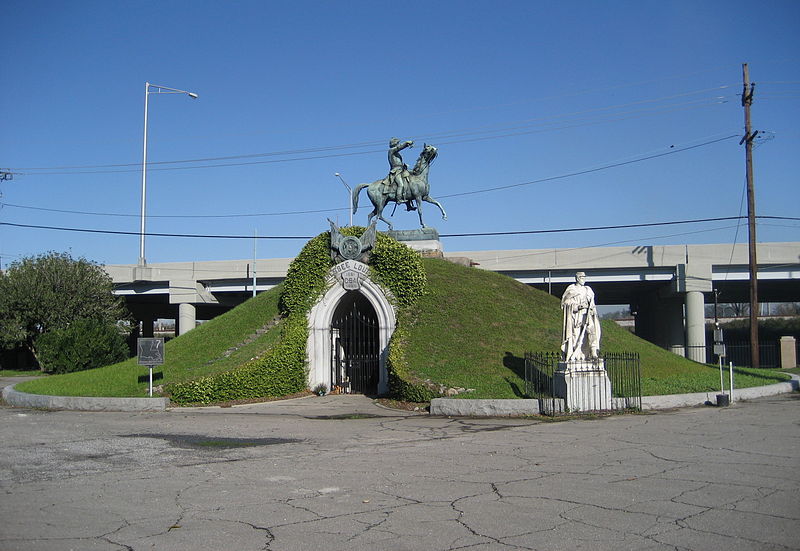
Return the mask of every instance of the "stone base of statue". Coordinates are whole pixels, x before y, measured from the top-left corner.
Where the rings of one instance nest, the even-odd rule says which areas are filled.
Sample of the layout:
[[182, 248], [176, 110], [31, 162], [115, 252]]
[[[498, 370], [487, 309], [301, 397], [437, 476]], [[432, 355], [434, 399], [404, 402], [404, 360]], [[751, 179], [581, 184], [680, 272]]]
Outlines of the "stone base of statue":
[[608, 410], [612, 408], [611, 384], [605, 368], [604, 360], [598, 360], [559, 362], [557, 370], [553, 374], [553, 381], [555, 397], [564, 399], [567, 412], [582, 412]]
[[413, 230], [388, 230], [386, 234], [416, 251], [418, 251], [424, 256], [430, 256], [439, 257], [443, 255], [443, 249], [439, 237], [438, 231], [433, 228], [422, 228]]

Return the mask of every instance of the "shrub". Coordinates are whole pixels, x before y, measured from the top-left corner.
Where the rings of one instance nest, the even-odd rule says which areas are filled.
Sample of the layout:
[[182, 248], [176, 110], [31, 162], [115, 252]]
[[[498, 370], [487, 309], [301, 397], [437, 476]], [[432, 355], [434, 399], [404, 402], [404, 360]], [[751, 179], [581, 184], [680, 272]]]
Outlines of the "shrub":
[[11, 264], [6, 271], [0, 271], [0, 344], [10, 349], [22, 345], [30, 351], [45, 371], [36, 344], [41, 335], [53, 330], [66, 328], [77, 320], [86, 319], [102, 320], [109, 324], [128, 318], [123, 299], [113, 294], [113, 284], [110, 276], [97, 264], [82, 258], [75, 260], [67, 253], [50, 252], [37, 256], [24, 258]]
[[330, 256], [330, 233], [325, 232], [310, 240], [290, 265], [279, 302], [280, 311], [284, 315], [309, 311], [317, 299], [325, 289], [325, 278], [332, 264]]
[[65, 327], [54, 329], [39, 336], [36, 340], [39, 359], [44, 370], [54, 373], [65, 373], [95, 368], [116, 363], [128, 358], [128, 347], [124, 337], [117, 326], [104, 321], [93, 319], [78, 319]]

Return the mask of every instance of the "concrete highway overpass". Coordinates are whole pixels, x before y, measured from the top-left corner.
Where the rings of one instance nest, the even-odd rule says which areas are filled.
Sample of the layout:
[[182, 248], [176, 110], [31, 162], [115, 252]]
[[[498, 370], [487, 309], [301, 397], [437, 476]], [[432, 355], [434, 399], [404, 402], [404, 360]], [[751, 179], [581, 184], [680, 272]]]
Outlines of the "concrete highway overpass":
[[[713, 302], [713, 289], [720, 290], [720, 302], [749, 302], [748, 245], [744, 244], [722, 244], [607, 247], [444, 252], [446, 258], [472, 264], [477, 268], [502, 273], [557, 296], [572, 282], [576, 271], [584, 271], [600, 305], [629, 305], [635, 314], [635, 333], [658, 345], [699, 361], [705, 358], [704, 304]], [[273, 287], [285, 279], [291, 258], [249, 260], [159, 263], [143, 267], [135, 265], [109, 265], [105, 267], [115, 283], [115, 293], [124, 297], [133, 316], [143, 323], [143, 335], [151, 335], [154, 319], [177, 319], [179, 333], [184, 333], [195, 326], [196, 320], [213, 318], [252, 296], [254, 269], [256, 291], [262, 291]], [[759, 299], [763, 302], [800, 302], [800, 242], [759, 243], [757, 248]]]

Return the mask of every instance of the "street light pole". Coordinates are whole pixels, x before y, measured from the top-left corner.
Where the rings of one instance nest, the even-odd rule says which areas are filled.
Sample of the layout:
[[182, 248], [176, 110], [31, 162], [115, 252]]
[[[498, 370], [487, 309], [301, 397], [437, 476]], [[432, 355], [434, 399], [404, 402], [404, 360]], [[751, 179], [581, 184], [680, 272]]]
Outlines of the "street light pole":
[[338, 172], [334, 174], [340, 180], [347, 190], [348, 194], [348, 208], [350, 215], [350, 222], [349, 224], [352, 228], [353, 224], [353, 220], [352, 197], [352, 191], [351, 187], [347, 184], [340, 174]]
[[[145, 82], [145, 89], [143, 148], [142, 179], [141, 190], [140, 232], [140, 242], [138, 266], [146, 266], [145, 251], [146, 196], [147, 145], [148, 117], [148, 103], [150, 93], [157, 93], [185, 94], [194, 99], [199, 98], [198, 94], [186, 91], [163, 86], [156, 85]], [[150, 88], [156, 89], [152, 92]]]
[[146, 81], [145, 89], [144, 124], [143, 154], [142, 173], [141, 196], [140, 227], [140, 245], [138, 265], [142, 266], [146, 265], [145, 254], [145, 216], [146, 194], [146, 174], [147, 152], [148, 109], [149, 88], [150, 84]]

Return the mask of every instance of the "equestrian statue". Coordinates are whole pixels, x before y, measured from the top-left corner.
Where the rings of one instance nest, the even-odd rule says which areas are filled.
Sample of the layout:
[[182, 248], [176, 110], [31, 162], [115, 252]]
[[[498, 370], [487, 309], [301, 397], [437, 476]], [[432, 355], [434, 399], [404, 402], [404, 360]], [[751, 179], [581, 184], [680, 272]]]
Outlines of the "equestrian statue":
[[402, 149], [413, 147], [413, 141], [402, 142], [396, 138], [392, 138], [389, 144], [388, 158], [390, 167], [390, 172], [385, 178], [369, 183], [360, 184], [352, 190], [352, 208], [354, 212], [358, 209], [359, 192], [366, 187], [368, 196], [374, 207], [368, 216], [368, 223], [375, 217], [389, 225], [389, 230], [393, 229], [392, 224], [383, 217], [383, 210], [390, 201], [396, 204], [405, 204], [408, 211], [417, 210], [422, 229], [426, 227], [423, 220], [422, 201], [436, 205], [440, 210], [445, 221], [447, 217], [446, 212], [440, 203], [429, 195], [428, 173], [431, 164], [437, 155], [437, 147], [425, 144], [413, 168], [410, 171], [403, 161], [400, 153]]

